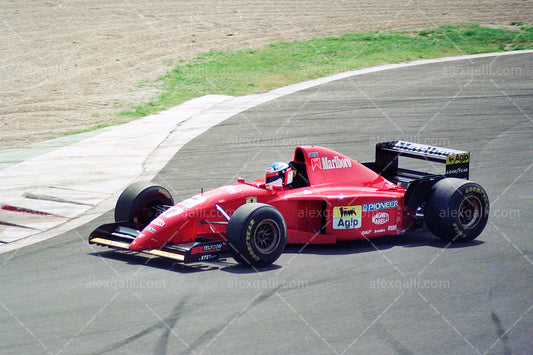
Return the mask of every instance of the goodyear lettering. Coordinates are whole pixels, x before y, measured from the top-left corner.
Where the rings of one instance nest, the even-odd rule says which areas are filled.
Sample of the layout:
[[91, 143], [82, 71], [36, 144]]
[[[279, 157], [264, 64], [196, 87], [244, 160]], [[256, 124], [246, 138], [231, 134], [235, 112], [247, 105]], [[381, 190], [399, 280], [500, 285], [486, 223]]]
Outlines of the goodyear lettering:
[[364, 204], [363, 207], [363, 212], [373, 211], [378, 210], [385, 209], [394, 208], [398, 206], [398, 200], [392, 200], [390, 201], [379, 202]]
[[468, 172], [470, 170], [467, 168], [458, 168], [451, 170], [447, 170], [446, 172], [448, 176], [454, 174], [459, 174]]
[[246, 241], [247, 249], [250, 255], [255, 261], [259, 261], [260, 260], [259, 256], [256, 255], [253, 250], [251, 242], [251, 238], [253, 227], [255, 224], [255, 220], [252, 219], [249, 224], [246, 233]]
[[465, 193], [467, 193], [467, 194], [472, 192], [476, 192], [480, 194], [484, 194], [484, 192], [481, 188], [477, 187], [468, 187], [467, 189], [466, 187]]
[[452, 239], [455, 240], [458, 238], [464, 238], [468, 236], [461, 230], [456, 222], [455, 221], [452, 225], [456, 234], [455, 238]]
[[362, 221], [362, 205], [356, 206], [338, 206], [333, 208], [333, 229], [356, 229], [361, 227]]
[[[483, 199], [486, 205], [488, 206], [489, 202], [488, 203], [488, 198], [485, 192], [482, 188], [476, 186], [472, 186], [465, 189], [465, 194], [476, 193], [480, 195]], [[488, 214], [488, 209], [484, 212], [487, 214]]]
[[166, 197], [166, 198], [171, 199], [171, 197], [167, 191], [162, 189], [159, 189], [158, 192]]

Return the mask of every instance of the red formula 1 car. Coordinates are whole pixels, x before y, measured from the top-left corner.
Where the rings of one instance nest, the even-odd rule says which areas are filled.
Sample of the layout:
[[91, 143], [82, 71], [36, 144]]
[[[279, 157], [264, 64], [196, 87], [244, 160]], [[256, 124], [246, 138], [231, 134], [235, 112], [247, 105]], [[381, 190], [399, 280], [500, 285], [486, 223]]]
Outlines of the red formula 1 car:
[[[90, 243], [170, 258], [186, 263], [216, 259], [222, 251], [228, 249], [235, 260], [245, 265], [262, 266], [271, 264], [280, 256], [286, 244], [325, 244], [399, 234], [424, 223], [433, 234], [449, 242], [471, 241], [481, 233], [488, 221], [489, 203], [487, 193], [479, 184], [469, 181], [469, 152], [400, 141], [377, 143], [375, 162], [362, 164], [340, 153], [319, 146], [300, 146], [295, 149], [294, 160], [289, 163], [275, 163], [267, 169], [266, 177], [247, 184], [242, 177], [234, 184], [203, 192], [176, 204], [167, 189], [147, 183], [136, 183], [128, 187], [118, 199], [115, 210], [115, 223], [103, 225], [92, 232], [89, 238]], [[399, 168], [398, 163], [400, 157], [418, 158], [434, 163], [444, 163], [446, 168], [444, 175]]]

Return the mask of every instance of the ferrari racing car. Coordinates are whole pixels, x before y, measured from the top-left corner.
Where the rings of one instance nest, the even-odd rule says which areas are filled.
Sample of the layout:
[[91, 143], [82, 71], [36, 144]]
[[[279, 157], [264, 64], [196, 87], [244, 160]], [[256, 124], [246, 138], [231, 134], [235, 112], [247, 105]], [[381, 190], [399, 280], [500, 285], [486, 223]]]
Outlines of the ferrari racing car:
[[[135, 183], [126, 188], [118, 199], [114, 212], [115, 222], [100, 226], [90, 234], [88, 243], [168, 258], [185, 263], [206, 261], [218, 258], [222, 251], [228, 251], [237, 262], [245, 265], [257, 267], [275, 263], [287, 244], [324, 244], [401, 234], [416, 226], [426, 225], [430, 232], [448, 242], [466, 242], [474, 239], [484, 230], [489, 214], [489, 200], [486, 191], [478, 184], [469, 180], [470, 154], [464, 151], [401, 141], [377, 143], [374, 162], [360, 163], [338, 152], [320, 146], [300, 146], [295, 148], [294, 160], [289, 163], [277, 162], [268, 167], [264, 178], [249, 182], [239, 177], [236, 183], [203, 192], [176, 204], [169, 191], [163, 187], [143, 182]], [[434, 165], [445, 164], [445, 173], [432, 173], [399, 167], [399, 157], [422, 159]]]

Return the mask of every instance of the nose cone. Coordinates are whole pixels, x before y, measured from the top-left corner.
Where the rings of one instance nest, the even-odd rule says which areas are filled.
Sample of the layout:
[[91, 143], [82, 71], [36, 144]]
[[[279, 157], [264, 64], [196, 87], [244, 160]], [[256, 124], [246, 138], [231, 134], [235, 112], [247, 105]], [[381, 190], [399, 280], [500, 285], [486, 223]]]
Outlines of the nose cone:
[[175, 230], [176, 230], [174, 223], [166, 221], [161, 218], [157, 218], [144, 228], [140, 234], [133, 240], [129, 246], [129, 249], [133, 251], [139, 251], [149, 249], [156, 249], [160, 248], [172, 240], [172, 237], [176, 234]]
[[130, 244], [129, 246], [129, 250], [135, 251], [139, 251], [144, 250], [149, 248], [150, 241], [144, 233], [142, 233], [134, 239]]

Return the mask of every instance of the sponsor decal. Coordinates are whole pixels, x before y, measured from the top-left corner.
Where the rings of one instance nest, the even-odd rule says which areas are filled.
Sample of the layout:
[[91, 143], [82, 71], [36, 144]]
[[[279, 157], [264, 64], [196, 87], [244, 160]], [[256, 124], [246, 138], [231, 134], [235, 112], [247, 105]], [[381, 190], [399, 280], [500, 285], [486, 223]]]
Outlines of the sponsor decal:
[[384, 227], [383, 229], [380, 229], [374, 230], [374, 233], [380, 233], [385, 232], [385, 231]]
[[369, 234], [373, 231], [369, 230], [364, 230], [366, 231], [361, 231], [361, 234], [364, 236]]
[[191, 208], [200, 204], [206, 201], [207, 200], [204, 196], [200, 195], [196, 195], [191, 198], [185, 200], [181, 202], [180, 201], [180, 205], [184, 206], [187, 208]]
[[459, 155], [463, 155], [466, 153], [463, 151], [439, 147], [415, 143], [402, 141], [397, 141], [392, 147], [393, 149], [404, 152], [416, 153], [429, 155], [434, 156], [442, 156]]
[[176, 216], [180, 214], [185, 211], [183, 209], [177, 206], [174, 206], [165, 212], [165, 216], [166, 218], [170, 218]]
[[313, 171], [318, 168], [318, 169], [322, 170], [322, 166], [320, 158], [313, 158], [312, 160], [311, 158], [311, 163], [312, 169]]
[[216, 243], [204, 245], [197, 246], [191, 249], [191, 254], [205, 253], [215, 251], [221, 251], [223, 247], [223, 245], [221, 241], [220, 243]]
[[464, 153], [452, 154], [446, 157], [446, 176], [455, 177], [468, 177], [469, 171], [469, 157], [470, 157], [468, 152]]
[[398, 200], [389, 200], [391, 201], [387, 201], [372, 203], [364, 204], [363, 207], [363, 212], [374, 211], [378, 210], [394, 208], [398, 206]]
[[468, 163], [469, 161], [469, 153], [464, 153], [462, 154], [456, 154], [448, 155], [446, 158], [446, 165], [452, 165]]
[[223, 186], [223, 190], [224, 189], [230, 194], [234, 194], [238, 192], [239, 190], [232, 186]]
[[457, 169], [452, 169], [446, 170], [446, 175], [451, 176], [449, 175], [462, 174], [467, 172], [470, 170], [467, 168], [455, 168]]
[[253, 196], [248, 197], [246, 199], [246, 203], [257, 203], [257, 197]]
[[217, 256], [214, 254], [202, 254], [204, 255], [200, 255], [198, 261], [205, 261], [210, 260], [215, 258]]
[[307, 155], [312, 158], [313, 157], [318, 157], [319, 153], [317, 152], [311, 152]]
[[352, 166], [352, 161], [348, 158], [339, 158], [338, 156], [334, 156], [333, 159], [329, 159], [328, 157], [316, 158], [311, 159], [311, 164], [313, 172], [316, 169], [324, 170], [339, 169], [348, 168]]
[[389, 220], [389, 214], [385, 212], [380, 212], [372, 216], [372, 223], [376, 225], [381, 225], [387, 223]]
[[362, 215], [362, 205], [356, 206], [338, 206], [333, 208], [333, 229], [356, 229], [361, 227]]
[[156, 233], [157, 231], [153, 228], [149, 226], [144, 229], [152, 233]]
[[161, 227], [165, 226], [165, 222], [164, 220], [160, 218], [157, 218], [150, 223], [152, 223], [156, 225]]
[[387, 227], [388, 231], [396, 231], [397, 229], [397, 225], [392, 225]]
[[336, 156], [332, 159], [328, 159], [327, 157], [323, 157], [322, 160], [322, 166], [323, 170], [347, 168], [352, 166], [351, 160], [348, 158], [340, 158]]

